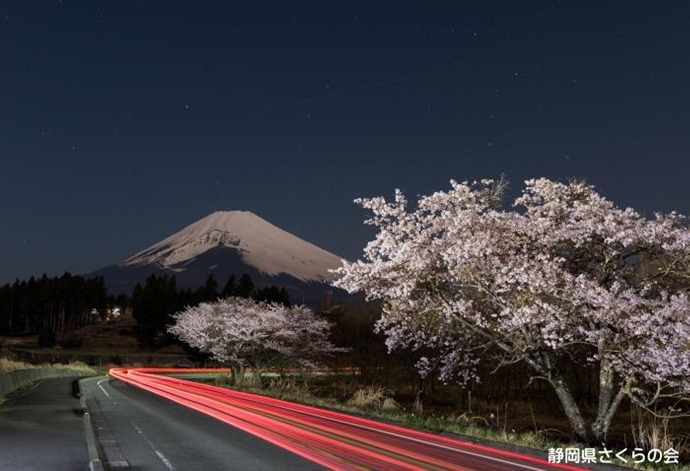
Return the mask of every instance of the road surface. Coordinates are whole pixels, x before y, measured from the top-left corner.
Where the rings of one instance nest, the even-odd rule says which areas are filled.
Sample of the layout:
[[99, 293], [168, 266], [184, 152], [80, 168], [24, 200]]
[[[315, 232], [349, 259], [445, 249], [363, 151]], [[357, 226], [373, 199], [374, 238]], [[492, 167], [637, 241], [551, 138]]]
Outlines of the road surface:
[[320, 470], [324, 468], [272, 444], [208, 416], [115, 379], [99, 377], [82, 380], [82, 394], [85, 394], [93, 428], [102, 451], [103, 466], [114, 470], [131, 468], [140, 471], [181, 471], [236, 470], [240, 471]]
[[65, 378], [45, 379], [10, 395], [0, 407], [0, 470], [16, 471], [83, 471], [88, 469], [88, 458], [85, 434], [79, 399], [73, 395], [72, 384], [77, 378]]
[[[581, 469], [573, 466], [548, 464], [546, 459], [497, 449], [325, 410], [168, 377], [146, 369], [115, 369], [110, 374], [136, 387], [111, 379], [100, 379], [91, 384], [93, 399], [101, 409], [94, 414], [104, 417], [111, 429], [117, 430], [115, 440], [108, 439], [107, 427], [99, 420], [94, 421], [111, 466], [119, 461], [130, 466], [134, 462], [149, 469], [253, 469], [416, 470], [479, 470], [490, 471], [516, 470]], [[266, 442], [257, 441], [238, 429], [263, 438]], [[163, 462], [164, 468], [148, 468], [157, 462]], [[151, 394], [136, 388], [147, 389]]]

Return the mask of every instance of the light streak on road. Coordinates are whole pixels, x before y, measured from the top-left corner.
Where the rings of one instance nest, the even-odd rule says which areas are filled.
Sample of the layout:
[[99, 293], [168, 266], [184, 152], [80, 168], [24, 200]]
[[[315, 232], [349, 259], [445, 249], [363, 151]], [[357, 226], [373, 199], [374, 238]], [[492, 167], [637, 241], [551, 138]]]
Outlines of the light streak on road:
[[166, 376], [165, 373], [220, 373], [228, 370], [140, 368], [115, 368], [110, 370], [111, 376], [206, 414], [268, 441], [333, 470], [406, 470], [415, 471], [438, 470], [569, 470], [584, 469], [570, 465], [548, 463], [546, 459], [409, 429], [394, 425], [276, 399]]

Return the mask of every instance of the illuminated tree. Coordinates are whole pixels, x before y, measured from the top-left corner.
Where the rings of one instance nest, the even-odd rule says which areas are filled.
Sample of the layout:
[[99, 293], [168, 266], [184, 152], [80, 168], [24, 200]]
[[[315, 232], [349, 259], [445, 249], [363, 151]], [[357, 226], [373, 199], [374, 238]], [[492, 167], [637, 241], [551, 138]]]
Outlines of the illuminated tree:
[[233, 366], [233, 375], [237, 369], [239, 380], [243, 381], [245, 368], [250, 367], [254, 372], [252, 378], [258, 383], [262, 371], [269, 366], [283, 366], [290, 365], [313, 366], [324, 357], [344, 350], [333, 346], [328, 339], [330, 323], [318, 317], [309, 309], [303, 306], [287, 307], [283, 304], [259, 302], [247, 298], [231, 297], [212, 303], [203, 303], [186, 309], [173, 315], [175, 322], [167, 331], [189, 345], [211, 355], [216, 360]]
[[[506, 183], [487, 180], [472, 183], [451, 181], [452, 190], [420, 198], [416, 209], [408, 211], [406, 197], [396, 189], [394, 202], [380, 197], [355, 201], [374, 215], [366, 222], [378, 228], [377, 236], [365, 248], [365, 261], [344, 262], [335, 285], [351, 292], [365, 292], [368, 299], [383, 299], [384, 311], [376, 329], [386, 334], [388, 348], [432, 349], [436, 354], [420, 358], [417, 365], [421, 375], [437, 374], [442, 380], [463, 382], [476, 378], [476, 364], [487, 351], [498, 352], [501, 365], [523, 362], [530, 366], [535, 377], [552, 385], [579, 440], [603, 441], [614, 415], [624, 397], [649, 410], [658, 400], [675, 406], [666, 409], [669, 414], [688, 414], [687, 403], [682, 401], [690, 391], [690, 321], [687, 291], [690, 286], [690, 237], [683, 217], [673, 213], [647, 220], [631, 209], [620, 210], [581, 181], [564, 184], [544, 179], [527, 180], [525, 190], [509, 210], [500, 206]], [[599, 376], [598, 412], [591, 424], [587, 424], [559, 366], [583, 351]]]

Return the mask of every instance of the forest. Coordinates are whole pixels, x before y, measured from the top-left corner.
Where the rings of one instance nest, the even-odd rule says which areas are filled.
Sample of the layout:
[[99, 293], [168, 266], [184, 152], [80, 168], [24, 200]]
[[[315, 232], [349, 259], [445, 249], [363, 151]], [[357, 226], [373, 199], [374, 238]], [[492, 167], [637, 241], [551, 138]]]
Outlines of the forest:
[[131, 296], [122, 295], [116, 296], [109, 295], [103, 277], [87, 278], [66, 272], [62, 276], [49, 278], [45, 273], [39, 278], [31, 277], [27, 280], [17, 281], [0, 287], [0, 335], [39, 335], [40, 346], [50, 347], [55, 345], [57, 336], [75, 331], [83, 327], [99, 323], [111, 318], [116, 308], [120, 313], [129, 312], [137, 321], [136, 335], [142, 348], [153, 348], [166, 341], [164, 334], [165, 328], [170, 322], [170, 316], [184, 307], [229, 296], [248, 297], [258, 300], [289, 304], [289, 297], [285, 289], [276, 287], [256, 288], [250, 276], [245, 273], [238, 278], [231, 276], [221, 288], [211, 274], [204, 284], [196, 289], [178, 288], [174, 276], [149, 276], [144, 283], [136, 285]]
[[57, 333], [69, 332], [100, 321], [105, 313], [109, 300], [103, 278], [86, 279], [66, 272], [62, 276], [50, 278], [45, 274], [37, 279], [32, 277], [27, 281], [18, 281], [0, 287], [0, 332], [7, 334], [32, 334], [47, 330]]

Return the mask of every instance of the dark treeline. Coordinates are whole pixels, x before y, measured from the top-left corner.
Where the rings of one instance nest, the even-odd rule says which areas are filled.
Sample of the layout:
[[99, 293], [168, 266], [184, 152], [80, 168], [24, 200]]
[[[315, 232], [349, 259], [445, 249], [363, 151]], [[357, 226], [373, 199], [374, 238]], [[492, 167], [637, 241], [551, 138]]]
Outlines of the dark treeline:
[[141, 345], [145, 347], [159, 347], [170, 343], [174, 340], [166, 333], [166, 327], [173, 323], [171, 315], [182, 310], [189, 306], [195, 306], [202, 302], [211, 302], [221, 298], [233, 296], [256, 299], [261, 301], [274, 302], [290, 305], [289, 296], [285, 288], [280, 288], [273, 286], [260, 289], [256, 289], [252, 280], [248, 274], [244, 274], [238, 279], [232, 274], [221, 290], [213, 274], [209, 276], [204, 285], [195, 290], [177, 288], [175, 277], [166, 275], [159, 276], [151, 275], [144, 284], [137, 284], [133, 291], [131, 302], [132, 315], [137, 322], [137, 337]]
[[45, 274], [37, 280], [33, 276], [27, 281], [20, 281], [0, 287], [0, 332], [11, 333], [35, 333], [45, 330], [62, 333], [72, 331], [95, 322], [103, 315], [108, 300], [103, 277], [88, 279], [66, 273], [60, 277], [50, 278]]
[[129, 309], [137, 322], [137, 337], [142, 345], [152, 347], [171, 321], [170, 315], [188, 306], [229, 296], [251, 297], [258, 300], [283, 303], [289, 306], [289, 296], [286, 290], [275, 286], [257, 289], [249, 275], [245, 274], [237, 279], [233, 274], [221, 289], [213, 276], [209, 276], [205, 284], [195, 290], [177, 288], [175, 278], [167, 275], [160, 276], [152, 275], [142, 284], [137, 284], [130, 298], [124, 295], [109, 297], [103, 277], [85, 278], [66, 273], [61, 276], [50, 278], [45, 274], [38, 279], [32, 277], [28, 280], [18, 281], [0, 287], [0, 332], [15, 334], [33, 334], [49, 332], [55, 334], [68, 333], [104, 320], [110, 308], [117, 307], [123, 312]]

